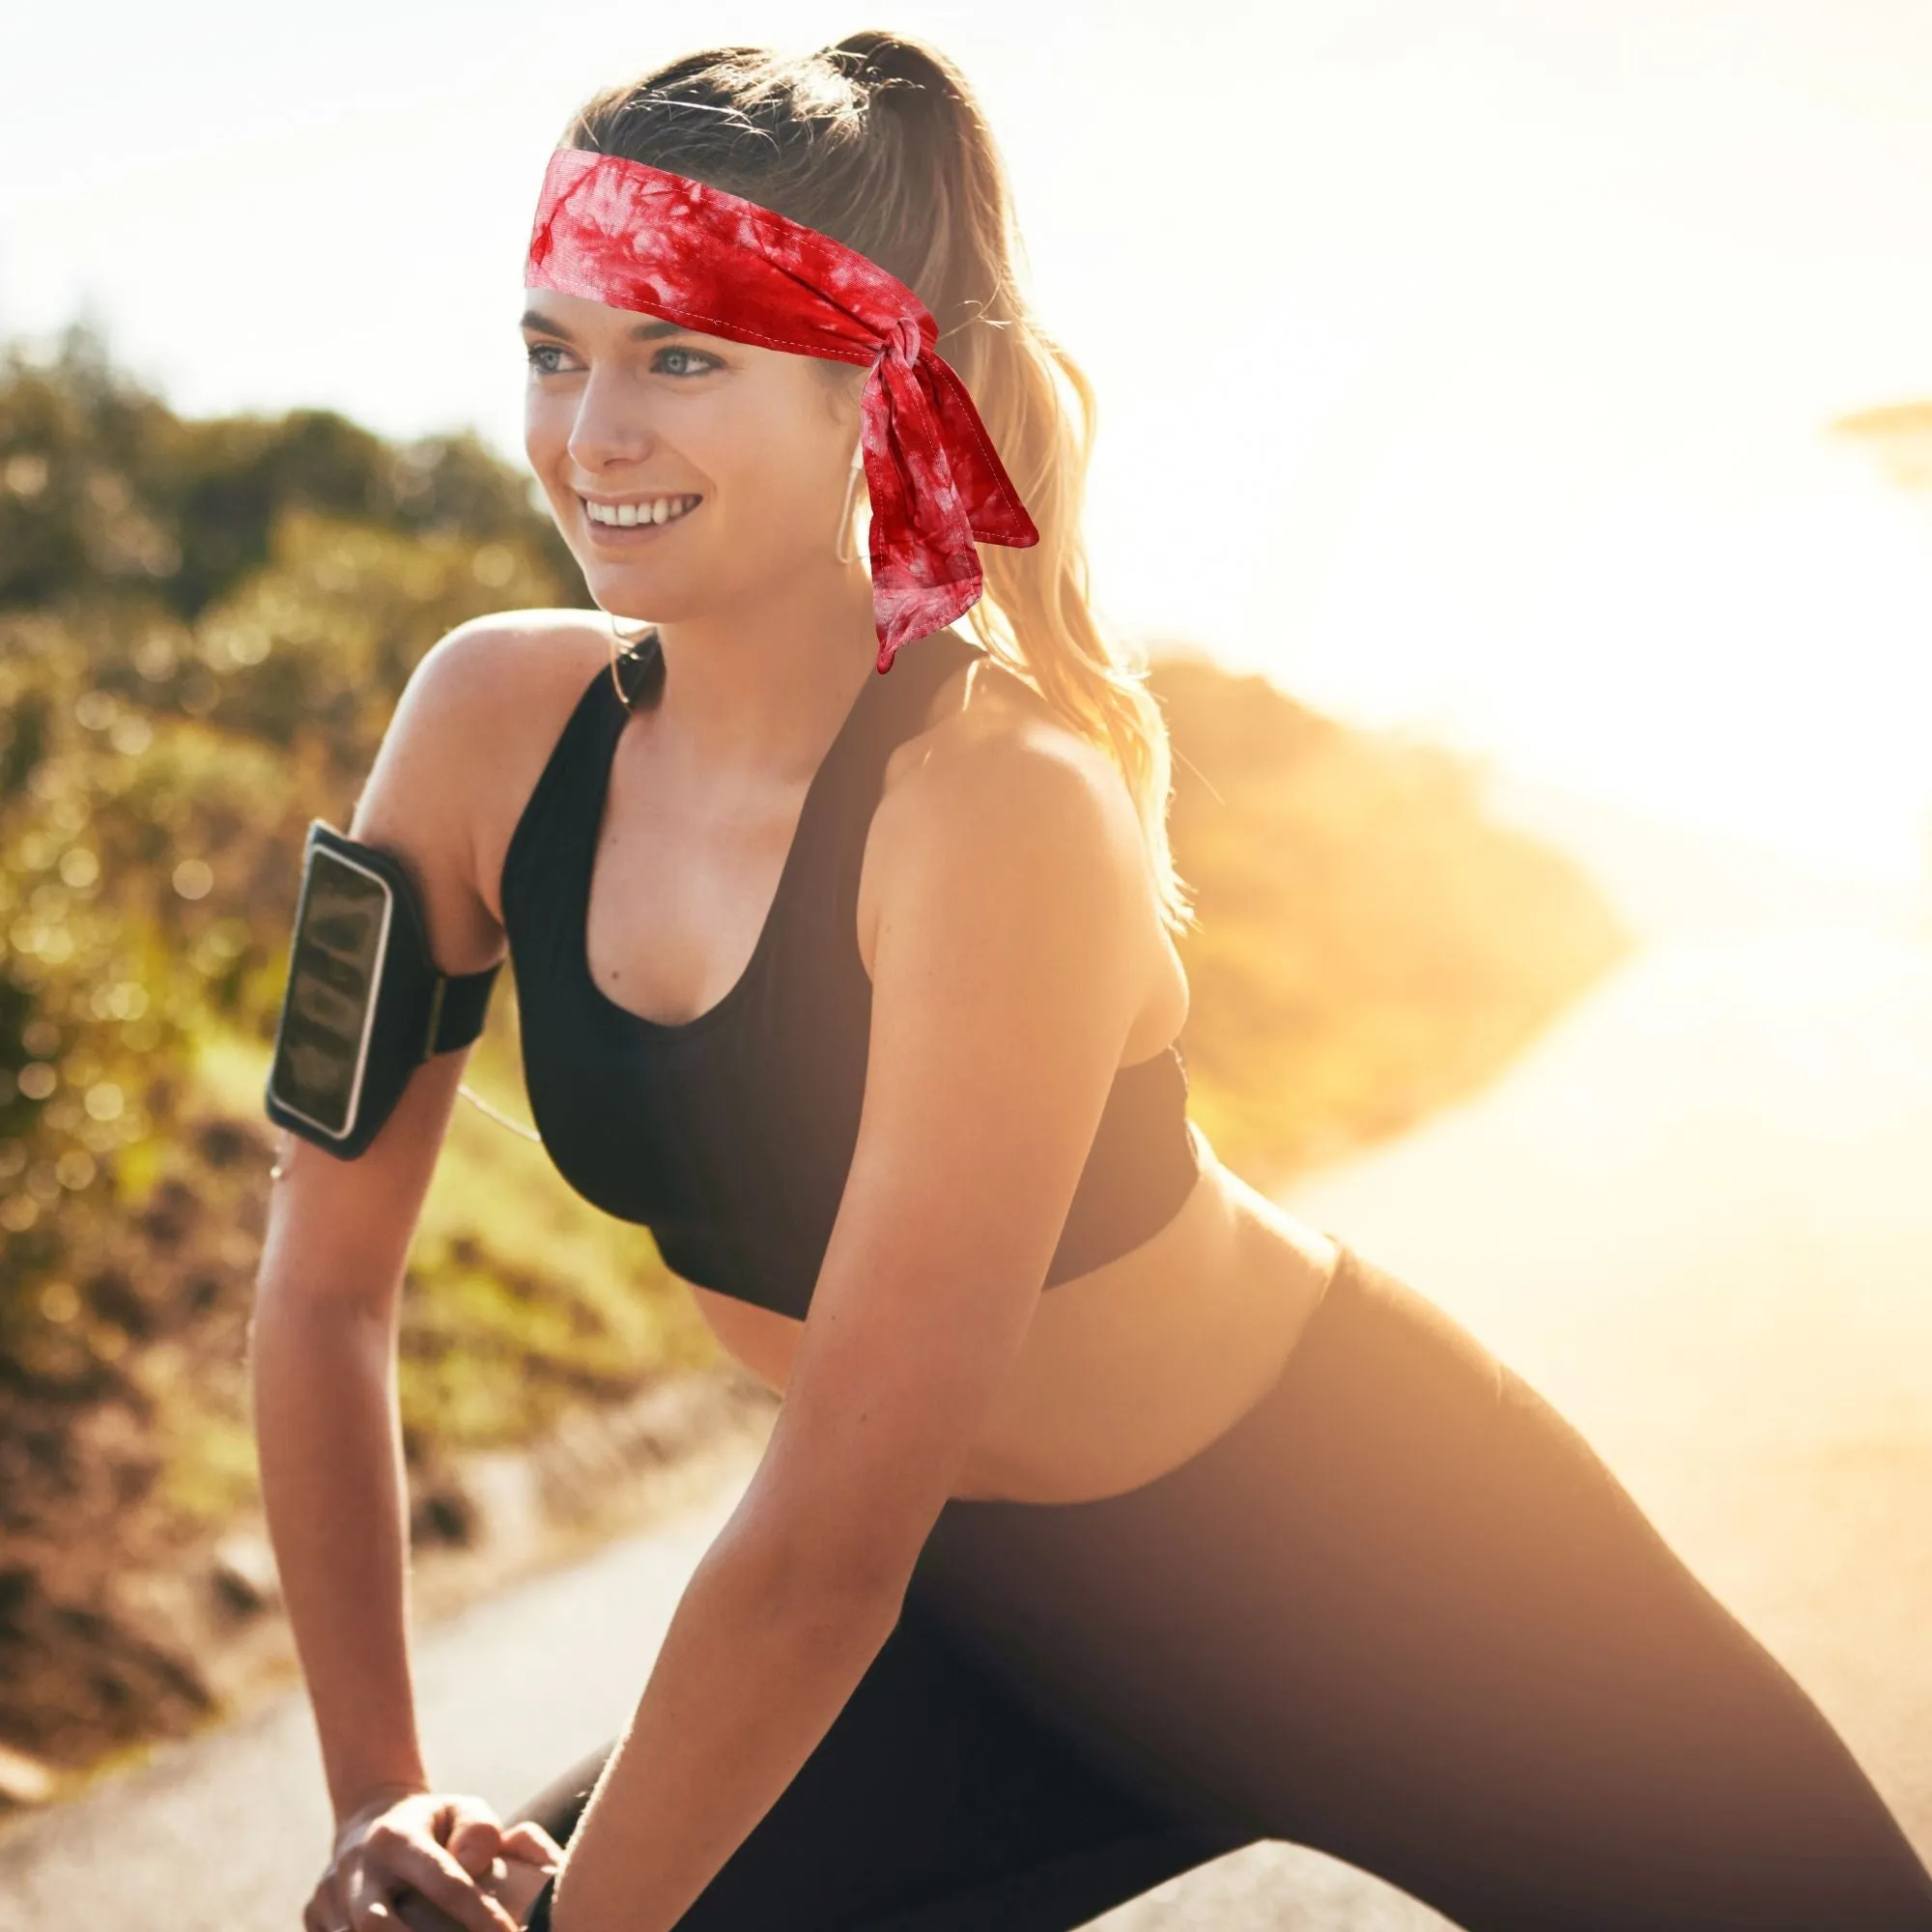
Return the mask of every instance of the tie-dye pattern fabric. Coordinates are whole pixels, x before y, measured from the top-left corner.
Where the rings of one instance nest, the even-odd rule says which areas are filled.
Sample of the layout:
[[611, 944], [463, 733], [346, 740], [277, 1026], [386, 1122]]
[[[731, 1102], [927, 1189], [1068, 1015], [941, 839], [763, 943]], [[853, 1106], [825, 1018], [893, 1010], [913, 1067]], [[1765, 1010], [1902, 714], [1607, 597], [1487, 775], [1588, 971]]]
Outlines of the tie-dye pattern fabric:
[[911, 289], [866, 257], [822, 233], [705, 184], [622, 157], [565, 147], [550, 156], [531, 235], [525, 284], [662, 317], [729, 340], [871, 366], [863, 396], [862, 448], [872, 511], [869, 546], [881, 672], [888, 669], [901, 645], [952, 623], [980, 598], [984, 579], [975, 541], [1027, 549], [1039, 534], [1003, 467], [963, 382], [936, 351], [937, 323]]

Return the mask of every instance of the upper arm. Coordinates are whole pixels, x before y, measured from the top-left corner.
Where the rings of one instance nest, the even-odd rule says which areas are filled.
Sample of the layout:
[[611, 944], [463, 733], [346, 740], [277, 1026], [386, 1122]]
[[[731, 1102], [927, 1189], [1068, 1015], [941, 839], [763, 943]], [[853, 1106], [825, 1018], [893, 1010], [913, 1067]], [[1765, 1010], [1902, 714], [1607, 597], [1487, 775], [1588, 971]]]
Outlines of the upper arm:
[[504, 695], [517, 681], [518, 662], [528, 650], [518, 629], [487, 617], [459, 626], [435, 644], [416, 665], [401, 695], [347, 828], [354, 838], [396, 852], [408, 863], [422, 891], [434, 956], [441, 970], [457, 975], [482, 970], [504, 955], [503, 934], [481, 891], [476, 849], [477, 778], [498, 768], [499, 738], [518, 709]]
[[959, 745], [910, 774], [880, 808], [880, 889], [867, 1071], [855, 1152], [780, 1415], [747, 1509], [765, 1510], [786, 1546], [856, 1576], [904, 1576], [930, 1528], [1025, 1337], [1139, 1002], [1143, 895], [1138, 825], [1124, 792], [1109, 792], [1110, 773], [1048, 737], [1023, 735]]
[[[499, 695], [515, 635], [486, 619], [457, 627], [420, 660], [401, 696], [347, 829], [355, 838], [394, 851], [406, 862], [421, 891], [435, 961], [447, 974], [477, 972], [503, 955], [501, 931], [478, 892], [473, 855], [472, 773], [490, 770], [488, 736], [507, 709]], [[436, 1057], [414, 1070], [385, 1123], [359, 1158], [345, 1161], [282, 1130], [280, 1179], [272, 1195], [262, 1264], [262, 1277], [320, 1296], [386, 1304], [395, 1294], [469, 1056], [466, 1048]]]

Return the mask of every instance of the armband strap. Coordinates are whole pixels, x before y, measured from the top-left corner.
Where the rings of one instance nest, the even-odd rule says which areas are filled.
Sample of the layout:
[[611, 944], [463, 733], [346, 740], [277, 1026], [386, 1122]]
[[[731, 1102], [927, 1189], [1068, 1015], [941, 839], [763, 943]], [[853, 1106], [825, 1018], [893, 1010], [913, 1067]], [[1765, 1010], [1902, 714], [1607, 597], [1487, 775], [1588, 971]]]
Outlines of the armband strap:
[[480, 972], [457, 977], [437, 972], [430, 997], [430, 1008], [422, 1056], [425, 1060], [470, 1044], [481, 1035], [494, 983], [501, 967], [501, 960]]
[[500, 962], [476, 973], [445, 975], [436, 965], [421, 889], [407, 857], [385, 846], [356, 839], [317, 818], [309, 825], [290, 969], [265, 1094], [269, 1118], [343, 1159], [358, 1158], [382, 1129], [417, 1068], [436, 1057], [469, 1045], [480, 1037]]

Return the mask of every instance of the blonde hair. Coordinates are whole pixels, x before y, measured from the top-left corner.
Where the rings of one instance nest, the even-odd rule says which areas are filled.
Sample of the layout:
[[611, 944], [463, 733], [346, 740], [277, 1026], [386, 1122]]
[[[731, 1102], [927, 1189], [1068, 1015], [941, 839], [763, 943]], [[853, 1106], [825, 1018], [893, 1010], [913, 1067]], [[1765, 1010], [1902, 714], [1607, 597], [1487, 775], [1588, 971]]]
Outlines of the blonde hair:
[[[1152, 889], [1164, 923], [1174, 932], [1198, 923], [1171, 853], [1167, 825], [1173, 761], [1165, 717], [1146, 685], [1147, 662], [1128, 660], [1104, 638], [1090, 606], [1089, 565], [1080, 523], [1097, 413], [1092, 381], [1030, 311], [1012, 267], [1017, 236], [1003, 161], [988, 124], [956, 67], [924, 42], [882, 30], [865, 30], [809, 55], [736, 45], [696, 52], [596, 94], [573, 114], [561, 145], [636, 159], [753, 200], [862, 252], [913, 289], [936, 319], [939, 351], [963, 381], [1041, 537], [1031, 548], [981, 547], [986, 591], [964, 620], [995, 660], [1021, 677], [1072, 730], [1111, 752], [1136, 803]], [[864, 373], [828, 359], [828, 380], [863, 380]]]

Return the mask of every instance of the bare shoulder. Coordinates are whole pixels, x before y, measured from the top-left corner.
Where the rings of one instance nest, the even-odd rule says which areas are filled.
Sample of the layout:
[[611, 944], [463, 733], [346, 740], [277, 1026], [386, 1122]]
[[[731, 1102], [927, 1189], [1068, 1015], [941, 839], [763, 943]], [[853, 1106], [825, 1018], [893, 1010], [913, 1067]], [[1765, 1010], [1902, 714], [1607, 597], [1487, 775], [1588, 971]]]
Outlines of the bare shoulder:
[[[1136, 801], [1112, 752], [1070, 727], [1026, 679], [987, 658], [978, 658], [947, 678], [935, 693], [918, 730], [895, 749], [887, 770], [877, 821], [861, 874], [858, 937], [867, 971], [873, 971], [881, 902], [933, 848], [932, 840], [965, 818], [1038, 849], [1042, 829], [1052, 828], [1050, 860], [1105, 872], [1128, 889], [1132, 901], [1127, 920], [1144, 994], [1122, 1063], [1142, 1062], [1178, 1037], [1189, 1012], [1190, 995], [1186, 971], [1162, 915]], [[1035, 869], [1035, 886], [1050, 892], [1054, 875], [1051, 867]]]
[[476, 972], [501, 958], [505, 951], [497, 881], [516, 820], [593, 668], [610, 650], [590, 612], [539, 610], [494, 613], [458, 624], [423, 655], [403, 692], [351, 822], [354, 836], [393, 849], [410, 861], [422, 884], [436, 954], [446, 972]]
[[1059, 895], [1070, 886], [1089, 896], [1107, 881], [1118, 887], [1109, 915], [1132, 935], [1144, 991], [1128, 1059], [1154, 1050], [1178, 1029], [1185, 1002], [1184, 980], [1161, 924], [1136, 806], [1123, 775], [1108, 751], [1071, 728], [1024, 679], [988, 659], [977, 659], [943, 681], [917, 728], [892, 753], [861, 872], [857, 936], [867, 971], [873, 973], [883, 910], [918, 898], [931, 867], [989, 863], [1023, 895]]
[[500, 613], [483, 621], [483, 636], [473, 642], [475, 682], [485, 692], [490, 714], [478, 742], [475, 775], [479, 781], [472, 811], [474, 862], [478, 894], [500, 933], [502, 923], [500, 885], [504, 863], [518, 824], [556, 744], [591, 679], [608, 668], [611, 653], [610, 626], [600, 611], [548, 609]]
[[1109, 753], [1069, 726], [1024, 678], [988, 658], [979, 658], [952, 673], [936, 691], [918, 728], [896, 747], [887, 767], [879, 815], [889, 840], [909, 820], [960, 811], [977, 812], [1003, 793], [1056, 811], [1053, 825], [1065, 838], [1097, 839], [1117, 857], [1138, 863], [1142, 848], [1138, 812], [1124, 777]]
[[440, 711], [479, 729], [501, 735], [491, 748], [501, 751], [520, 737], [541, 732], [542, 719], [531, 717], [531, 709], [562, 704], [566, 712], [576, 701], [590, 671], [610, 658], [609, 633], [599, 613], [557, 609], [498, 612], [469, 620], [448, 634], [425, 658], [416, 674], [431, 673]]

